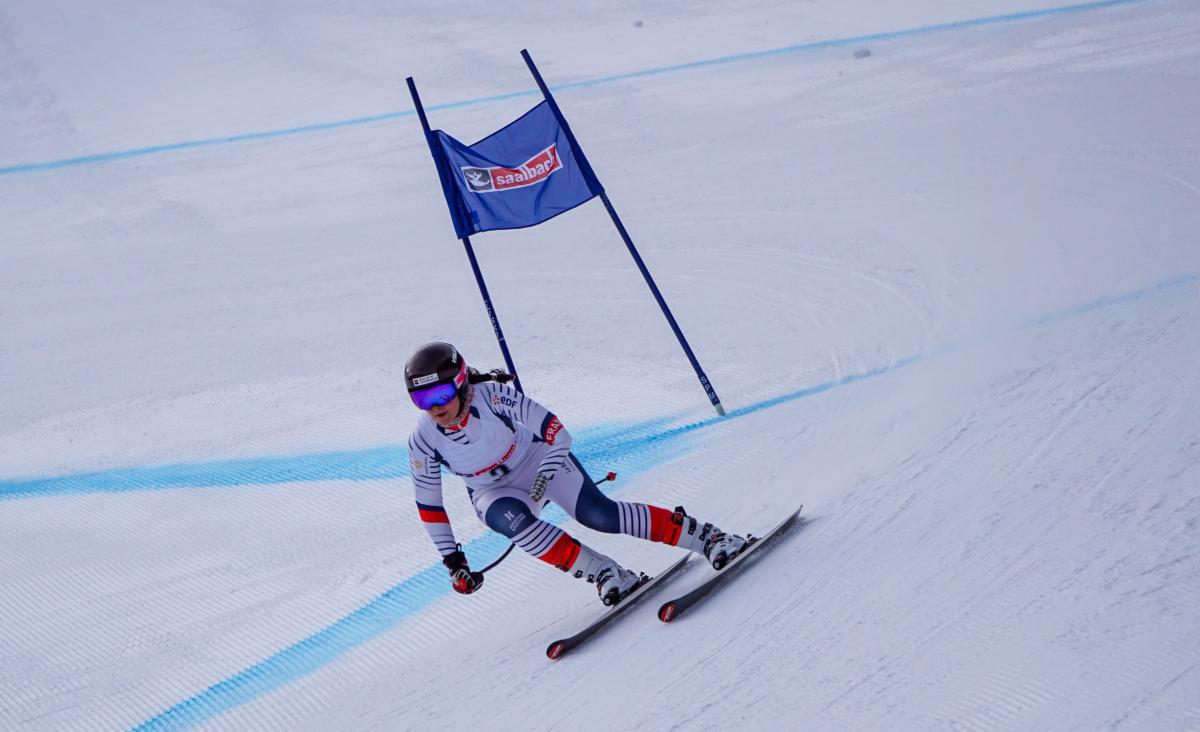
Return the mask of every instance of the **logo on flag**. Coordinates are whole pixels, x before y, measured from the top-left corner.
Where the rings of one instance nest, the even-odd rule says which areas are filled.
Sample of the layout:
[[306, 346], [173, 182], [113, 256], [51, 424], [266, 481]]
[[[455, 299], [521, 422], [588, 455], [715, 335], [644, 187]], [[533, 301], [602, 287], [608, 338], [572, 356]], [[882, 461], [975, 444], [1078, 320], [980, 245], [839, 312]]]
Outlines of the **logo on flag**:
[[[542, 94], [542, 101], [516, 119], [469, 146], [441, 130], [431, 130], [412, 78], [406, 80], [431, 152], [456, 235], [463, 242], [498, 341], [510, 371], [516, 373], [468, 236], [476, 233], [536, 226], [599, 196], [660, 306], [719, 416], [727, 415], [702, 369], [605, 194], [603, 188], [526, 49], [520, 52]], [[551, 417], [543, 430], [543, 440], [552, 446], [565, 431], [559, 419]], [[511, 449], [496, 465], [475, 474], [489, 473], [498, 479], [510, 472], [504, 464], [516, 446]], [[523, 517], [509, 515], [511, 535]], [[543, 480], [529, 495], [540, 497]]]
[[440, 130], [431, 132], [430, 141], [455, 229], [459, 237], [485, 231], [533, 226], [571, 209], [600, 194], [603, 190], [588, 164], [558, 120], [547, 102], [543, 101], [509, 124], [471, 145], [466, 145]]
[[514, 169], [496, 166], [486, 168], [467, 166], [460, 167], [469, 190], [476, 193], [495, 192], [526, 186], [541, 182], [563, 167], [557, 151], [557, 144], [553, 144]]

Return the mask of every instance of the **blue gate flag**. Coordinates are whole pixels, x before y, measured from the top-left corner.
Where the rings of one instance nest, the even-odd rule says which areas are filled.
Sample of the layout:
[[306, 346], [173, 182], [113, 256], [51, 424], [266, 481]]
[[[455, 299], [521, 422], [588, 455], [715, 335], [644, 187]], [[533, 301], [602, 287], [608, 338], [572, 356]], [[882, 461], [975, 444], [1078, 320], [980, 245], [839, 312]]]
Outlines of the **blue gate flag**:
[[508, 125], [469, 147], [440, 130], [433, 130], [433, 150], [443, 188], [458, 238], [484, 231], [530, 227], [552, 218], [601, 194], [604, 189], [569, 133], [562, 128], [549, 104], [544, 101]]

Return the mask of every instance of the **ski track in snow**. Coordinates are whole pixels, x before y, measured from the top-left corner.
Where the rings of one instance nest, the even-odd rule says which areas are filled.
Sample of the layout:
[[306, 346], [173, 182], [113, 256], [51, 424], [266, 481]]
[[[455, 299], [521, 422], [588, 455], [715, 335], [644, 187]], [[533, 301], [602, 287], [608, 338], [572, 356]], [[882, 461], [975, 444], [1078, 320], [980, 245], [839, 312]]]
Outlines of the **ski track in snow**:
[[[1200, 424], [1194, 406], [1200, 356], [1197, 80], [1200, 12], [1186, 0], [1124, 0], [1047, 10], [1024, 0], [970, 0], [948, 17], [937, 3], [759, 3], [731, 8], [515, 6], [458, 20], [378, 3], [248, 10], [229, 3], [170, 11], [121, 6], [63, 16], [26, 2], [0, 12], [0, 116], [12, 131], [1, 144], [0, 209], [9, 234], [0, 256], [0, 729], [257, 729], [630, 728], [663, 729], [1186, 730], [1200, 727]], [[402, 444], [412, 414], [394, 385], [408, 344], [449, 336], [481, 365], [499, 361], [411, 119], [391, 126], [400, 68], [428, 86], [437, 124], [470, 137], [529, 106], [520, 65], [513, 52], [474, 43], [483, 27], [491, 38], [524, 38], [550, 80], [732, 417], [716, 420], [605, 218], [593, 205], [526, 232], [482, 236], [476, 247], [525, 382], [571, 426], [588, 467], [619, 471], [615, 495], [688, 509], [736, 530], [769, 526], [782, 506], [806, 503], [807, 524], [753, 563], [733, 585], [669, 627], [653, 618], [654, 599], [570, 657], [549, 665], [541, 649], [599, 611], [593, 589], [513, 555], [471, 599], [453, 596], [411, 509]], [[555, 509], [547, 516], [635, 569], [665, 567], [673, 550], [582, 530]], [[457, 536], [480, 567], [507, 544], [481, 527], [452, 479], [445, 493]], [[707, 570], [694, 565], [656, 599], [685, 590]], [[329, 125], [294, 125], [317, 110], [345, 110]], [[430, 298], [429, 272], [443, 276], [454, 297]], [[209, 138], [215, 129], [268, 130]]]

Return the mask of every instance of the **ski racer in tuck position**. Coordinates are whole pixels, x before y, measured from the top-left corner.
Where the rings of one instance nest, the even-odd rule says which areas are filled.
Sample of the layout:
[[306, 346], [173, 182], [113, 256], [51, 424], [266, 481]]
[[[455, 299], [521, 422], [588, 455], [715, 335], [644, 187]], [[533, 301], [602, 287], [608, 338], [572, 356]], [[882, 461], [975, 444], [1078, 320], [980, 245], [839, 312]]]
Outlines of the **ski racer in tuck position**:
[[410, 398], [422, 412], [408, 442], [418, 512], [449, 573], [454, 590], [467, 595], [482, 584], [483, 574], [472, 571], [455, 537], [443, 503], [441, 466], [464, 479], [476, 514], [489, 528], [509, 538], [514, 544], [532, 556], [595, 585], [604, 605], [614, 605], [639, 585], [640, 576], [590, 548], [557, 527], [538, 518], [546, 500], [553, 501], [584, 526], [606, 533], [620, 533], [684, 548], [703, 555], [717, 570], [746, 546], [746, 540], [691, 517], [680, 507], [672, 511], [652, 505], [611, 500], [602, 493], [571, 452], [572, 438], [557, 417], [541, 405], [506, 384], [513, 376], [497, 369], [485, 374], [468, 367], [458, 351], [448, 343], [430, 343], [417, 350], [405, 365], [405, 381]]

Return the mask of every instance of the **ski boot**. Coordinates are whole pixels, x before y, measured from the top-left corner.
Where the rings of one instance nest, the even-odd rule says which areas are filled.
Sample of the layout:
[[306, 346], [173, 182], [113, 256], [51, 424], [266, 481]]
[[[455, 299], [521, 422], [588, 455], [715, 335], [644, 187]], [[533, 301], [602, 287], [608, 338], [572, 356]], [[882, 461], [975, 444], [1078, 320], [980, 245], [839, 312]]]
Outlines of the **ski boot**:
[[579, 553], [572, 565], [568, 570], [575, 577], [596, 585], [599, 596], [604, 605], [609, 606], [617, 604], [641, 584], [644, 575], [625, 569], [612, 559], [591, 549], [585, 545], [579, 545]]
[[732, 559], [742, 552], [754, 539], [726, 533], [710, 523], [701, 523], [694, 517], [690, 516], [682, 506], [677, 506], [672, 517], [672, 522], [680, 527], [677, 545], [703, 555], [708, 560], [715, 570], [720, 570]]
[[641, 576], [634, 572], [623, 568], [615, 563], [600, 570], [596, 577], [597, 590], [603, 604], [607, 606], [615, 605], [631, 593], [641, 582]]
[[720, 570], [732, 559], [738, 555], [750, 544], [750, 540], [737, 535], [724, 533], [714, 529], [705, 543], [703, 553], [715, 570]]

